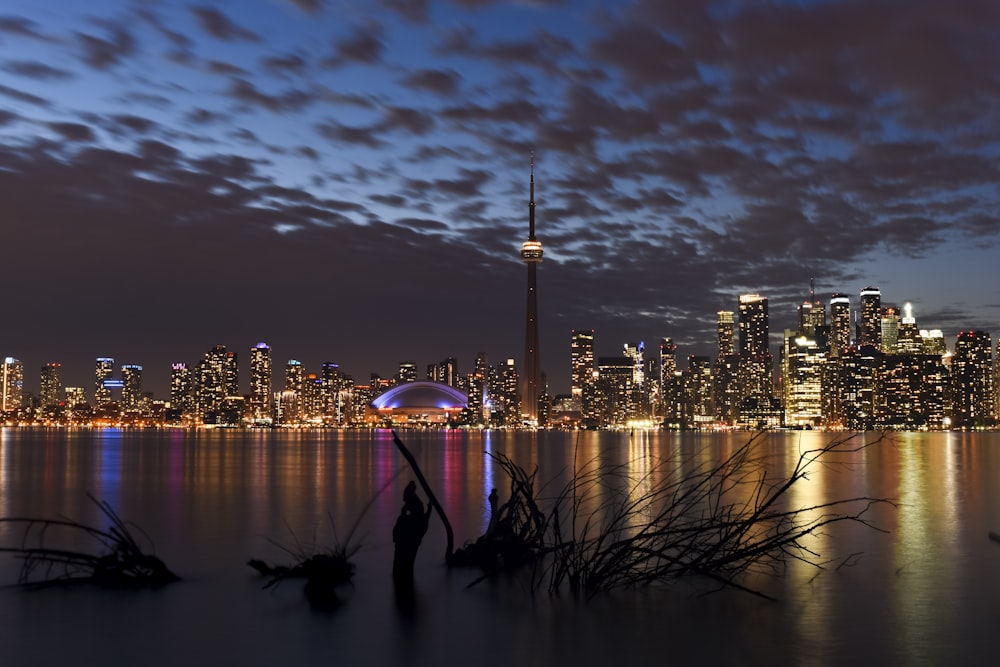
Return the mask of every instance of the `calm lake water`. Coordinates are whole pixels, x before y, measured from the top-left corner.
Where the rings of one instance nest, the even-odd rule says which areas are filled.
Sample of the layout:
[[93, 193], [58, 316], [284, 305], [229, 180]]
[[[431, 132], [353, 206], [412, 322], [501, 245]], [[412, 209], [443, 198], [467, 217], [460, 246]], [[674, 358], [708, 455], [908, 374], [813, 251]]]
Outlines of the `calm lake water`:
[[[857, 496], [894, 498], [899, 506], [876, 508], [870, 516], [884, 532], [843, 523], [808, 543], [832, 563], [821, 571], [793, 560], [779, 578], [757, 581], [777, 603], [732, 590], [703, 596], [700, 582], [605, 595], [589, 602], [535, 595], [513, 580], [465, 588], [476, 572], [444, 569], [445, 532], [434, 517], [417, 559], [417, 608], [405, 614], [395, 602], [391, 585], [392, 529], [404, 487], [413, 477], [387, 432], [2, 430], [0, 434], [0, 516], [68, 517], [99, 526], [107, 524], [86, 494], [102, 499], [149, 534], [156, 552], [184, 580], [159, 591], [109, 591], [87, 586], [38, 589], [0, 588], [0, 662], [4, 665], [505, 665], [600, 664], [993, 665], [1000, 647], [1000, 545], [988, 540], [989, 531], [1000, 531], [1000, 434], [896, 434], [853, 455], [814, 468], [810, 478], [795, 485], [789, 501], [802, 507]], [[543, 481], [561, 479], [579, 462], [622, 464], [650, 483], [688, 467], [720, 460], [746, 440], [748, 434], [604, 433], [484, 433], [403, 431], [400, 435], [414, 454], [452, 522], [458, 544], [483, 532], [487, 515], [485, 497], [494, 486], [506, 497], [506, 480], [484, 451], [503, 452]], [[360, 549], [354, 586], [336, 612], [312, 611], [295, 580], [265, 592], [246, 559], [290, 560], [278, 545], [328, 545], [352, 531]], [[787, 473], [801, 451], [830, 442], [832, 433], [784, 432], [769, 434], [762, 445], [772, 474]], [[0, 585], [16, 582], [18, 561], [0, 553]], [[0, 546], [19, 543], [22, 529], [0, 523]], [[650, 461], [676, 462], [659, 469]]]

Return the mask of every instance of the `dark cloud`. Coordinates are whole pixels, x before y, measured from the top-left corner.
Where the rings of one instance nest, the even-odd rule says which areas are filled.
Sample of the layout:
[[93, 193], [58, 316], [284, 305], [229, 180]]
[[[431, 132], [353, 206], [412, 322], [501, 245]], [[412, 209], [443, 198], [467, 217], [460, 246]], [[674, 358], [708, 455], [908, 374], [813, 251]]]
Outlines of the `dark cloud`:
[[425, 23], [428, 19], [430, 0], [379, 0], [379, 4], [383, 7], [395, 13], [405, 20], [414, 23]]
[[265, 93], [259, 90], [250, 82], [245, 79], [235, 79], [231, 83], [228, 93], [229, 96], [241, 102], [277, 113], [285, 113], [297, 111], [315, 102], [315, 96], [311, 91], [298, 89], [290, 89], [276, 95]]
[[281, 75], [286, 74], [294, 74], [298, 75], [304, 73], [307, 68], [307, 63], [301, 56], [294, 54], [289, 54], [282, 56], [273, 56], [262, 59], [261, 64], [266, 70], [272, 73]]
[[238, 25], [217, 9], [204, 6], [189, 7], [190, 12], [194, 15], [203, 31], [215, 38], [225, 41], [244, 41], [257, 42], [261, 41], [260, 35]]
[[196, 108], [189, 111], [185, 116], [188, 121], [198, 125], [208, 125], [221, 122], [227, 118], [226, 114], [216, 112], [201, 108]]
[[371, 23], [354, 27], [351, 34], [347, 37], [336, 41], [333, 48], [333, 55], [324, 61], [324, 65], [335, 68], [354, 63], [371, 65], [379, 62], [385, 49], [384, 43], [382, 38], [383, 30], [381, 26], [375, 23]]
[[234, 76], [238, 77], [247, 76], [250, 74], [246, 69], [231, 63], [215, 60], [210, 60], [205, 63], [206, 70], [214, 74], [218, 74], [226, 76]]
[[462, 76], [454, 70], [438, 70], [422, 69], [408, 74], [402, 81], [403, 85], [414, 90], [431, 92], [444, 96], [450, 96], [457, 92]]
[[49, 65], [36, 61], [10, 60], [4, 62], [2, 66], [3, 70], [13, 74], [29, 78], [44, 80], [64, 80], [72, 78], [74, 75], [69, 71], [53, 67]]
[[172, 29], [149, 7], [139, 7], [134, 10], [136, 15], [143, 21], [151, 26], [161, 35], [167, 38], [176, 49], [181, 53], [186, 52], [192, 47], [193, 43], [191, 39], [185, 35]]
[[432, 115], [419, 110], [403, 107], [391, 106], [384, 110], [383, 117], [378, 127], [380, 131], [402, 130], [411, 134], [419, 136], [427, 133], [435, 126], [435, 121]]
[[326, 2], [325, 0], [288, 0], [294, 5], [305, 13], [314, 15], [320, 13], [325, 8]]
[[96, 138], [95, 134], [89, 126], [77, 123], [61, 122], [47, 123], [50, 129], [57, 133], [66, 140], [76, 142], [93, 142]]
[[382, 147], [385, 143], [378, 137], [376, 128], [355, 127], [347, 126], [331, 120], [317, 125], [317, 132], [323, 137], [336, 143], [349, 144], [364, 146], [374, 149]]
[[0, 95], [22, 102], [41, 107], [48, 107], [51, 102], [41, 97], [2, 85], [0, 85]]
[[38, 30], [38, 24], [34, 21], [21, 17], [11, 16], [0, 16], [0, 32], [15, 36], [32, 38], [42, 40], [48, 39]]
[[94, 69], [103, 70], [123, 63], [123, 61], [136, 53], [137, 44], [132, 34], [121, 25], [107, 24], [108, 36], [104, 38], [85, 33], [76, 33], [76, 40], [82, 51], [82, 59], [85, 64]]
[[456, 56], [488, 60], [502, 66], [518, 65], [531, 67], [550, 72], [558, 72], [561, 67], [558, 60], [574, 55], [577, 50], [569, 40], [544, 30], [537, 30], [528, 38], [517, 40], [506, 40], [488, 41], [481, 39], [474, 29], [466, 26], [450, 31], [436, 48], [437, 52], [443, 55]]

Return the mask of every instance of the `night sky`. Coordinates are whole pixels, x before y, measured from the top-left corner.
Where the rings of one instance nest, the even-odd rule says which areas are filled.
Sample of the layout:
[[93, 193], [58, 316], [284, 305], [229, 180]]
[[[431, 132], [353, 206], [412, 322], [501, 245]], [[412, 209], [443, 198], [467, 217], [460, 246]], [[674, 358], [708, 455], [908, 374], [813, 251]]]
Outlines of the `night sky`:
[[538, 273], [542, 364], [556, 393], [568, 390], [570, 329], [594, 328], [598, 355], [617, 354], [623, 344], [673, 337], [681, 355], [714, 354], [715, 312], [736, 309], [740, 292], [768, 296], [774, 347], [815, 279], [817, 297], [848, 292], [856, 309], [861, 288], [879, 285], [884, 305], [913, 302], [918, 328], [941, 328], [951, 343], [958, 330], [977, 328], [1000, 334], [995, 262], [1000, 256], [1000, 4], [994, 0], [877, 0], [797, 2], [674, 0], [230, 0], [223, 2], [5, 0], [0, 11], [0, 262], [3, 278], [0, 354], [24, 361], [26, 388], [36, 392], [42, 363], [63, 362], [65, 384], [92, 387], [94, 357], [144, 365], [145, 387], [164, 397], [171, 361], [193, 363], [215, 343], [237, 350], [245, 367], [253, 343], [271, 344], [277, 369], [295, 357], [313, 372], [330, 360], [362, 382], [371, 371], [390, 377], [403, 359], [424, 365], [454, 355], [466, 373], [480, 350], [494, 363], [523, 354], [526, 271], [517, 254], [527, 232], [529, 154], [535, 150], [537, 233], [547, 253]]

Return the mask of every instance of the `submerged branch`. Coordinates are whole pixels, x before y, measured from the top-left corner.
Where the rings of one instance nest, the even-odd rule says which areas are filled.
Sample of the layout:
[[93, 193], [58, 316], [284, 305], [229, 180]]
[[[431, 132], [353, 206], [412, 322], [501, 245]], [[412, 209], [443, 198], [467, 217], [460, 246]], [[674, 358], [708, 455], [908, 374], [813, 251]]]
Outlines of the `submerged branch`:
[[[17, 584], [23, 586], [38, 586], [75, 583], [91, 583], [111, 587], [145, 587], [159, 588], [180, 579], [156, 556], [146, 553], [132, 534], [130, 527], [140, 532], [148, 542], [148, 537], [137, 527], [122, 520], [114, 511], [107, 501], [98, 501], [92, 494], [87, 495], [111, 523], [108, 529], [103, 530], [68, 519], [49, 519], [16, 517], [0, 518], [1, 523], [24, 525], [20, 546], [0, 547], [0, 552], [7, 552], [22, 560]], [[96, 542], [102, 551], [98, 553], [77, 550], [61, 546], [49, 546], [48, 541], [55, 541], [61, 535], [72, 541], [74, 536], [84, 536]]]

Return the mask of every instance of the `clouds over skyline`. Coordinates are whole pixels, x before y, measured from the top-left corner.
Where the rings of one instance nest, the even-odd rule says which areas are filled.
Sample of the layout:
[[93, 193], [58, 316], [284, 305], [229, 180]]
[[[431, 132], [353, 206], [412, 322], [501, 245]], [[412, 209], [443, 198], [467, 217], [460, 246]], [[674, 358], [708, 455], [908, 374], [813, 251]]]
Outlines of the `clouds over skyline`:
[[919, 325], [953, 334], [966, 328], [998, 329], [1000, 310], [989, 270], [1000, 238], [998, 156], [1000, 93], [1000, 7], [984, 0], [847, 0], [824, 2], [708, 2], [685, 0], [486, 2], [439, 0], [330, 3], [300, 0], [199, 3], [99, 1], [83, 10], [71, 2], [36, 4], [17, 0], [0, 15], [0, 190], [5, 200], [4, 246], [18, 249], [5, 264], [19, 286], [9, 299], [20, 319], [0, 350], [36, 365], [56, 359], [86, 375], [92, 356], [107, 355], [143, 363], [165, 378], [171, 359], [191, 361], [218, 341], [240, 351], [259, 340], [312, 366], [334, 360], [360, 380], [370, 371], [391, 374], [403, 359], [425, 364], [452, 354], [468, 367], [481, 349], [495, 362], [522, 354], [524, 272], [516, 253], [526, 233], [528, 155], [535, 150], [538, 233], [547, 254], [539, 273], [543, 364], [557, 391], [567, 387], [569, 329], [596, 328], [599, 354], [614, 354], [624, 342], [672, 337], [685, 354], [712, 354], [715, 311], [735, 308], [739, 292], [759, 292], [771, 300], [772, 334], [790, 326], [813, 277], [820, 297], [880, 284], [886, 303], [914, 302]]

